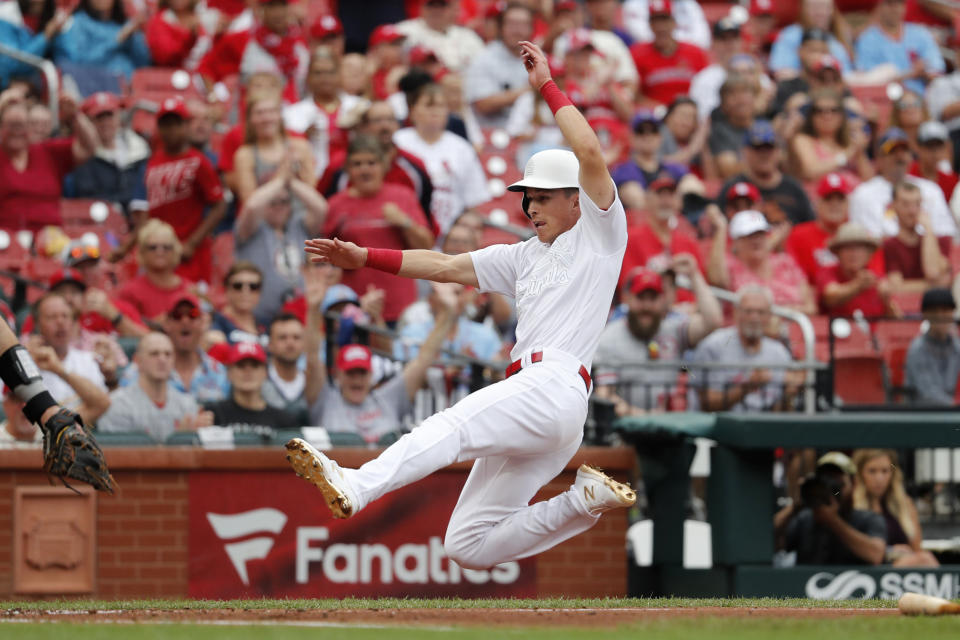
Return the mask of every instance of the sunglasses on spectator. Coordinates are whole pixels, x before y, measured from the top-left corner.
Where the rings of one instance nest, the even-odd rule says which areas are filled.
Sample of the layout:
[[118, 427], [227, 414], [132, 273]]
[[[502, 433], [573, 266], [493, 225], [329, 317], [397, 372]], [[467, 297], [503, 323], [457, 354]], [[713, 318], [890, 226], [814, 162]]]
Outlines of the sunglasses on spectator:
[[236, 281], [230, 283], [230, 287], [235, 291], [240, 291], [245, 288], [253, 292], [259, 291], [261, 288], [261, 282], [252, 282]]
[[837, 114], [842, 113], [843, 109], [839, 106], [815, 106], [811, 109], [813, 114], [825, 114], [823, 113]]
[[100, 252], [98, 247], [90, 246], [76, 246], [70, 250], [70, 257], [75, 260], [90, 259], [100, 259]]
[[173, 244], [149, 244], [145, 245], [145, 249], [150, 252], [154, 252], [163, 251], [171, 252], [175, 249]]
[[201, 311], [196, 307], [190, 307], [186, 309], [177, 309], [171, 312], [169, 315], [172, 320], [179, 321], [185, 318], [196, 319], [200, 317]]

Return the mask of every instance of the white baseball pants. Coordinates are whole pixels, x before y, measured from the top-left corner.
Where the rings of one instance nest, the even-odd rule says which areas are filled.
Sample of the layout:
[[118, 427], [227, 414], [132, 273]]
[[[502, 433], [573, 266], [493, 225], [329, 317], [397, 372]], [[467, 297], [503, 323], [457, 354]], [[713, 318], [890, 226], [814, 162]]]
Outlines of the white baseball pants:
[[528, 504], [538, 490], [562, 471], [581, 443], [587, 411], [587, 388], [578, 371], [581, 362], [565, 353], [545, 348], [542, 362], [529, 365], [529, 355], [524, 356], [524, 368], [510, 378], [476, 391], [449, 409], [437, 413], [357, 470], [344, 470], [362, 508], [388, 492], [418, 480], [454, 462], [476, 459], [450, 520], [444, 542], [446, 554], [464, 568], [481, 569], [540, 553], [592, 527], [599, 517], [589, 513], [579, 493], [569, 490], [547, 501]]

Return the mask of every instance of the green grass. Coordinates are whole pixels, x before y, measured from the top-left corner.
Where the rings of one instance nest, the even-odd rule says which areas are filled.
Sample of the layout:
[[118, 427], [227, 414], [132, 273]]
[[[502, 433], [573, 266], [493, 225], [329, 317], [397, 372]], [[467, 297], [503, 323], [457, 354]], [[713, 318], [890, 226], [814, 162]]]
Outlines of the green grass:
[[346, 598], [342, 599], [272, 599], [215, 601], [209, 600], [80, 600], [0, 601], [0, 611], [21, 610], [66, 610], [119, 609], [138, 610], [151, 609], [174, 610], [186, 609], [193, 610], [239, 609], [248, 610], [271, 609], [297, 610], [310, 609], [492, 609], [515, 608], [550, 609], [557, 608], [599, 608], [606, 609], [648, 607], [664, 608], [669, 607], [757, 607], [856, 608], [896, 608], [896, 602], [888, 600], [854, 600], [830, 601], [793, 598], [722, 598], [702, 599], [680, 598], [597, 598], [593, 599], [571, 598], [507, 599], [424, 599], [379, 598], [375, 599]]
[[272, 626], [267, 625], [219, 627], [196, 625], [164, 625], [138, 624], [133, 628], [128, 625], [76, 625], [70, 624], [0, 625], [0, 630], [12, 632], [10, 637], [20, 640], [129, 640], [132, 636], [138, 640], [159, 640], [175, 637], [179, 640], [204, 640], [216, 638], [235, 640], [396, 640], [453, 638], [457, 640], [479, 640], [489, 638], [514, 638], [528, 640], [603, 640], [626, 639], [689, 640], [694, 637], [712, 640], [807, 640], [813, 638], [833, 638], [847, 640], [877, 640], [912, 637], [926, 640], [955, 639], [959, 628], [955, 618], [863, 618], [829, 620], [791, 619], [750, 619], [720, 618], [657, 620], [632, 624], [619, 629], [459, 629], [455, 630], [422, 628], [386, 629], [311, 628]]

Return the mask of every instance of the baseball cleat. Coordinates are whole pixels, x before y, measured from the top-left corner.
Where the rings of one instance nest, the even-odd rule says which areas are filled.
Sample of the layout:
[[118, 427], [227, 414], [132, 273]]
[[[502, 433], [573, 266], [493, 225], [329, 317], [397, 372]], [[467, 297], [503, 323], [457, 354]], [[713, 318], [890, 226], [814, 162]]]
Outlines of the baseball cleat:
[[578, 470], [573, 488], [582, 499], [587, 509], [591, 514], [596, 515], [613, 509], [632, 506], [636, 500], [636, 493], [632, 488], [625, 484], [617, 482], [602, 472], [583, 463]]
[[347, 482], [339, 465], [305, 441], [299, 438], [293, 438], [285, 446], [288, 452], [287, 459], [298, 476], [311, 483], [319, 489], [332, 513], [335, 518], [347, 518], [354, 514], [354, 505], [347, 493]]

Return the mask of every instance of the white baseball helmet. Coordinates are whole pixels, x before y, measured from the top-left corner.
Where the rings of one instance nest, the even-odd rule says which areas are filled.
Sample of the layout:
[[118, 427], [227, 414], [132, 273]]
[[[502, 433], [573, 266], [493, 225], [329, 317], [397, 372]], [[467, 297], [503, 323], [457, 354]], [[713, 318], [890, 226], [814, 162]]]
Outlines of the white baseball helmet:
[[579, 189], [579, 163], [574, 153], [568, 150], [558, 149], [548, 149], [536, 153], [526, 162], [523, 179], [509, 186], [508, 191], [521, 192], [526, 188], [553, 189], [561, 189], [568, 188]]

